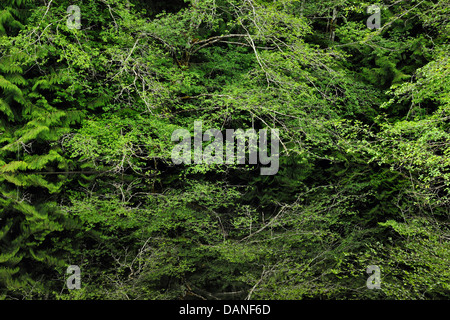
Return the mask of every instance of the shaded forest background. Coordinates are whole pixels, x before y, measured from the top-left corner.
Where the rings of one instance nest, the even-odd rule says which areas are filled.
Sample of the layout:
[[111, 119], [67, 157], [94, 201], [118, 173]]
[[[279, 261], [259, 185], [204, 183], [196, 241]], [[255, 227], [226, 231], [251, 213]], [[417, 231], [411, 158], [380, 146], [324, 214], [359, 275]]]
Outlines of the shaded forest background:
[[[449, 27], [450, 5], [446, 0], [369, 2], [357, 0], [213, 0], [129, 1], [107, 0], [59, 1], [1, 0], [0, 11], [0, 298], [15, 299], [450, 299], [450, 94]], [[172, 132], [180, 128], [191, 130], [198, 119], [205, 129], [276, 128], [280, 133], [280, 171], [274, 176], [260, 176], [259, 165], [174, 165], [171, 160]], [[66, 283], [68, 265], [81, 267], [81, 290], [68, 290]], [[382, 288], [369, 290], [366, 285], [368, 265], [380, 266]], [[367, 7], [375, 4], [381, 7], [381, 29], [367, 28]], [[70, 4], [81, 8], [81, 29], [70, 29], [67, 25]]]

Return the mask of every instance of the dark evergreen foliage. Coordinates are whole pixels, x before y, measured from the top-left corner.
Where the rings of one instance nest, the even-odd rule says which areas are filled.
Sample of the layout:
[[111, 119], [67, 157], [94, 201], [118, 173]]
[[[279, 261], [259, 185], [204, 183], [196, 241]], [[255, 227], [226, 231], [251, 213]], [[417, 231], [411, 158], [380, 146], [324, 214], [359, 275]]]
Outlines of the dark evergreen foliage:
[[[450, 183], [450, 113], [449, 9], [448, 1], [386, 1], [380, 5], [381, 28], [372, 30], [366, 27], [368, 2], [357, 0], [250, 0], [122, 1], [114, 0], [50, 1], [2, 0], [0, 7], [0, 298], [9, 299], [450, 299], [450, 247], [449, 243]], [[274, 175], [260, 175], [260, 165], [206, 164], [175, 165], [171, 159], [173, 131], [180, 128], [193, 132], [194, 122], [202, 120], [203, 129], [279, 129], [280, 141], [279, 171]], [[76, 264], [82, 269], [80, 290], [68, 290], [66, 268]], [[381, 269], [381, 289], [368, 289], [366, 268], [373, 264]], [[67, 27], [69, 5], [80, 6], [81, 29]]]

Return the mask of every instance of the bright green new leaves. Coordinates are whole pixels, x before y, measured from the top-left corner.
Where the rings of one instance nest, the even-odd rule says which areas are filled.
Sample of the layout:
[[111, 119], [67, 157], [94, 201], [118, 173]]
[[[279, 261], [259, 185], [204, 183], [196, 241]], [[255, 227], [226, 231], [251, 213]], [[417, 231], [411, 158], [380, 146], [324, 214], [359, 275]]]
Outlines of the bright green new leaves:
[[[366, 28], [368, 2], [347, 0], [313, 2], [297, 0], [219, 0], [152, 2], [106, 0], [81, 2], [82, 29], [70, 31], [66, 25], [68, 1], [48, 2], [48, 6], [26, 1], [3, 1], [0, 8], [0, 135], [1, 208], [0, 215], [0, 295], [17, 298], [100, 299], [242, 299], [246, 298], [279, 299], [448, 299], [448, 222], [450, 182], [449, 89], [448, 6], [445, 1], [387, 1], [381, 9], [382, 25], [377, 31]], [[201, 119], [204, 131], [211, 128], [225, 129], [272, 128], [280, 130], [280, 167], [276, 176], [259, 176], [258, 165], [175, 165], [171, 160], [173, 130], [190, 129]], [[82, 290], [69, 292], [63, 285], [66, 264], [78, 264], [86, 273]], [[368, 265], [380, 266], [382, 282], [379, 291], [366, 288]], [[19, 15], [22, 8], [29, 9], [27, 15]], [[68, 175], [74, 169], [83, 175]]]

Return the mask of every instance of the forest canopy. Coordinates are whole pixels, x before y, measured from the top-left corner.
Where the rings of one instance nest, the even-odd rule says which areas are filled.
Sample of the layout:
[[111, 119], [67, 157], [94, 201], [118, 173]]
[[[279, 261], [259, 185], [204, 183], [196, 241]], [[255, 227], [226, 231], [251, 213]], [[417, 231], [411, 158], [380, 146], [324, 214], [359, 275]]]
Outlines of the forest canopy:
[[[409, 0], [374, 2], [355, 0], [180, 0], [158, 1], [120, 0], [2, 0], [0, 4], [0, 299], [428, 299], [450, 299], [450, 89], [449, 2], [445, 0]], [[79, 266], [81, 285], [74, 289], [68, 286], [68, 266]], [[369, 284], [370, 270], [378, 270], [379, 280], [375, 288]], [[238, 148], [229, 162], [224, 157], [234, 141]], [[174, 161], [174, 151], [193, 151]]]

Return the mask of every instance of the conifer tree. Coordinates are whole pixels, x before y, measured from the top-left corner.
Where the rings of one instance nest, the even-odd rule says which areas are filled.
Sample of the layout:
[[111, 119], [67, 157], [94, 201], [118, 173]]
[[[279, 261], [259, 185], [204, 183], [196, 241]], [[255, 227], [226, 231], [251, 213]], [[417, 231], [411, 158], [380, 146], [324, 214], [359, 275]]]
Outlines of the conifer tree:
[[56, 143], [63, 132], [67, 132], [70, 122], [68, 113], [48, 104], [48, 91], [39, 89], [54, 90], [62, 77], [55, 71], [44, 76], [29, 71], [28, 56], [23, 48], [18, 49], [11, 44], [18, 40], [31, 11], [35, 8], [34, 1], [8, 0], [0, 3], [0, 46], [2, 54], [0, 60], [0, 220], [0, 295], [30, 298], [46, 294], [44, 288], [47, 280], [41, 278], [55, 267], [64, 265], [63, 261], [52, 253], [48, 243], [47, 235], [63, 230], [70, 222], [62, 217], [54, 201], [42, 201], [46, 196], [57, 193], [62, 183], [55, 184], [48, 181], [44, 175], [20, 174], [21, 171], [34, 172], [64, 168], [67, 162], [61, 154], [61, 150]]

